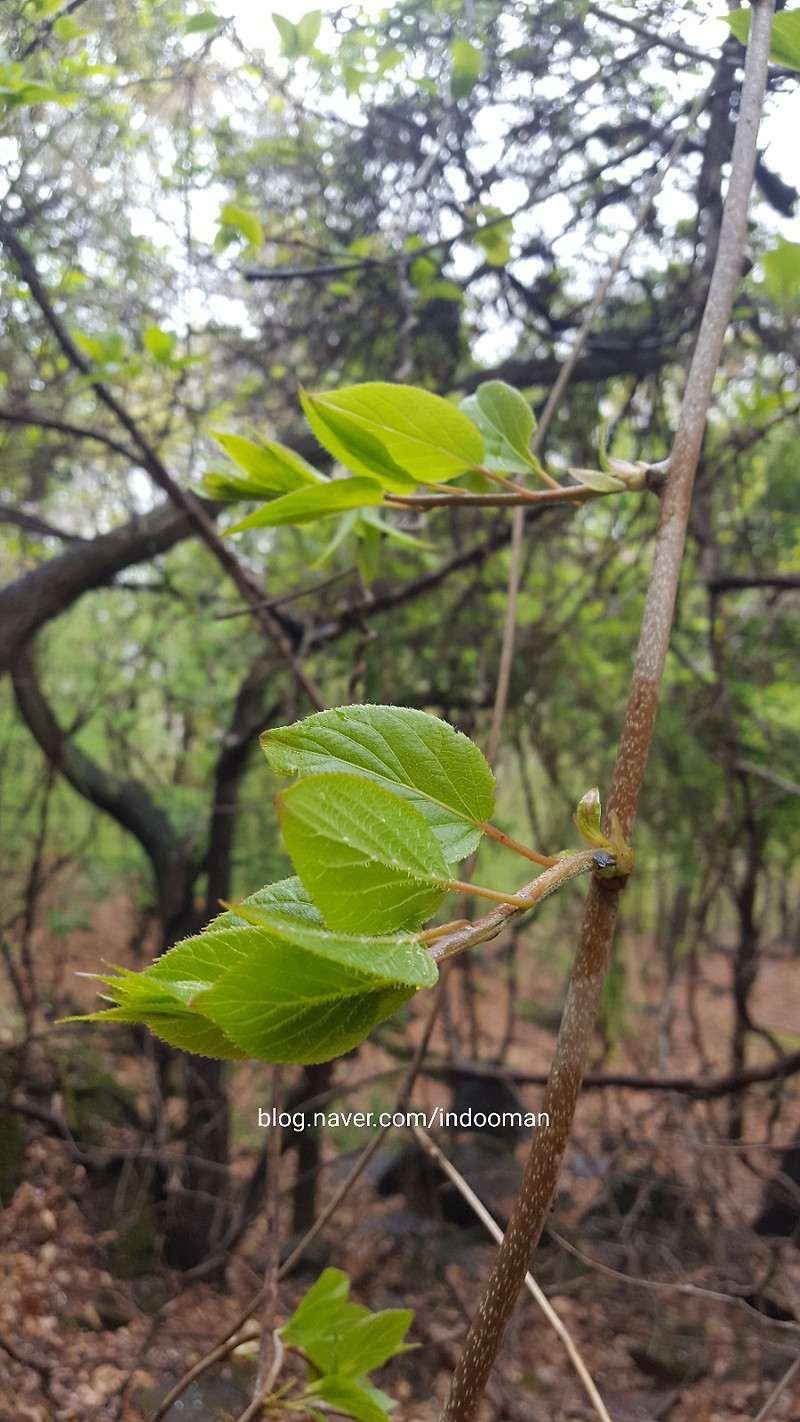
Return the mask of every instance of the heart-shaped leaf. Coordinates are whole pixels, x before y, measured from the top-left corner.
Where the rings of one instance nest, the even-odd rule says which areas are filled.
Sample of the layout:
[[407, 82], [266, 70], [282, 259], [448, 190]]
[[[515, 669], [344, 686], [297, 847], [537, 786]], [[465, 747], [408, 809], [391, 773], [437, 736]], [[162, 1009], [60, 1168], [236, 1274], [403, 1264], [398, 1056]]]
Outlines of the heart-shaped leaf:
[[339, 931], [388, 933], [400, 928], [417, 928], [435, 912], [447, 889], [450, 875], [439, 844], [419, 809], [373, 780], [353, 774], [336, 773], [306, 776], [276, 798], [285, 843], [298, 874], [330, 927]]
[[411, 802], [422, 813], [440, 844], [447, 863], [455, 863], [473, 851], [481, 840], [481, 823], [491, 816], [494, 806], [494, 777], [479, 747], [445, 721], [415, 709], [380, 706], [351, 706], [318, 713], [291, 725], [268, 730], [261, 737], [261, 745], [274, 771], [284, 775], [342, 771], [368, 776]]

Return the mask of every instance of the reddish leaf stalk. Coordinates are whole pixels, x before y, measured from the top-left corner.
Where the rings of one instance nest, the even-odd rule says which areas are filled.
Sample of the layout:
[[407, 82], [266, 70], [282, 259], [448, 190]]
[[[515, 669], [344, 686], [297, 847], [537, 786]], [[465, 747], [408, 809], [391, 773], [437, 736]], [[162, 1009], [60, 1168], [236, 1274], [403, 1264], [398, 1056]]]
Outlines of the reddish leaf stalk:
[[[633, 825], [653, 732], [670, 635], [692, 492], [714, 380], [741, 271], [750, 191], [755, 164], [758, 127], [765, 89], [774, 0], [759, 0], [751, 5], [751, 29], [727, 195], [716, 262], [681, 409], [656, 536], [654, 557], [607, 811], [617, 813], [626, 840]], [[439, 1422], [472, 1422], [550, 1207], [569, 1135], [586, 1062], [615, 925], [621, 881], [594, 879], [589, 891], [569, 991], [543, 1104], [550, 1119], [550, 1128], [536, 1133], [519, 1195], [487, 1288], [472, 1324]]]

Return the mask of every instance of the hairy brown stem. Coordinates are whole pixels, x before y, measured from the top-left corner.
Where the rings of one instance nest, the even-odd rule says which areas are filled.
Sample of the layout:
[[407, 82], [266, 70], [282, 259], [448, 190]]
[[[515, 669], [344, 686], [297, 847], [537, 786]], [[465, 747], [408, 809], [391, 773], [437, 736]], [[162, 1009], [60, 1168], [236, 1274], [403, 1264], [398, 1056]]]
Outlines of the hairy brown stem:
[[[715, 376], [741, 270], [750, 190], [755, 166], [758, 126], [765, 90], [774, 0], [759, 0], [751, 6], [751, 31], [719, 248], [673, 444], [642, 623], [608, 807], [619, 819], [623, 836], [628, 839], [634, 821], [653, 731], [670, 635], [693, 485]], [[519, 1195], [488, 1286], [472, 1324], [441, 1415], [441, 1422], [472, 1422], [554, 1196], [560, 1165], [568, 1140], [592, 1034], [617, 915], [620, 881], [595, 879], [590, 887], [568, 994], [543, 1105], [551, 1127], [536, 1134]]]

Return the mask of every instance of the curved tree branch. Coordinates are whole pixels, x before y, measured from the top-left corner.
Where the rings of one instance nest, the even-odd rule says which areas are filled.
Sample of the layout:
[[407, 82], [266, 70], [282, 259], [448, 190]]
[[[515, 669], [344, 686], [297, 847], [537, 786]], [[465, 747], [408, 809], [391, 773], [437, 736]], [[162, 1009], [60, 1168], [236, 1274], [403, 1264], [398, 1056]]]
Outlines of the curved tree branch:
[[[633, 343], [625, 345], [624, 340], [619, 349], [594, 349], [583, 356], [576, 362], [572, 377], [573, 383], [603, 383], [618, 375], [631, 375], [642, 376], [656, 373], [676, 358], [673, 345], [666, 349], [658, 345], [645, 349]], [[564, 362], [555, 356], [541, 358], [509, 359], [492, 368], [470, 373], [458, 382], [457, 389], [472, 393], [483, 381], [499, 379], [521, 389], [536, 385], [551, 386], [560, 374]]]
[[49, 761], [83, 798], [107, 813], [119, 824], [133, 834], [145, 851], [156, 873], [162, 915], [168, 919], [182, 900], [186, 884], [186, 852], [164, 813], [140, 783], [132, 779], [120, 779], [101, 767], [81, 750], [58, 723], [40, 686], [31, 652], [25, 649], [18, 657], [12, 675], [14, 694], [21, 716]]
[[122, 569], [150, 560], [192, 534], [192, 524], [188, 516], [166, 502], [154, 510], [92, 540], [76, 542], [56, 557], [10, 584], [0, 592], [0, 675], [9, 670], [28, 642], [42, 626], [72, 605], [84, 592], [107, 585]]
[[201, 500], [177, 483], [140, 427], [109, 388], [93, 374], [92, 364], [79, 348], [55, 310], [47, 290], [38, 273], [35, 262], [12, 225], [0, 214], [0, 241], [13, 260], [60, 347], [72, 365], [87, 377], [98, 399], [107, 407], [130, 436], [137, 453], [137, 461], [153, 481], [191, 521], [195, 533], [208, 547], [252, 610], [260, 629], [278, 648], [308, 698], [316, 709], [322, 709], [324, 702], [318, 689], [297, 658], [293, 647], [278, 620], [264, 603], [263, 590], [254, 576], [240, 564], [234, 552], [219, 536]]
[[[586, 1072], [581, 1081], [582, 1090], [615, 1089], [678, 1094], [694, 1101], [706, 1101], [746, 1092], [751, 1086], [781, 1081], [800, 1073], [800, 1051], [795, 1051], [767, 1064], [756, 1066], [710, 1080], [694, 1077], [651, 1077], [629, 1073]], [[469, 1061], [448, 1061], [441, 1064], [441, 1075], [474, 1077], [513, 1082], [518, 1085], [546, 1085], [547, 1073], [510, 1070], [488, 1064]], [[438, 1064], [429, 1060], [426, 1070], [431, 1076], [436, 1073]]]
[[85, 539], [78, 535], [70, 533], [56, 527], [43, 518], [27, 512], [0, 500], [0, 523], [9, 524], [36, 535], [55, 538], [65, 543], [86, 543]]
[[81, 439], [98, 442], [132, 463], [139, 463], [138, 455], [130, 448], [101, 431], [86, 428], [58, 418], [26, 408], [13, 410], [0, 408], [0, 422], [47, 429]]
[[206, 904], [205, 916], [207, 920], [219, 911], [220, 901], [230, 897], [231, 865], [237, 803], [240, 786], [259, 732], [272, 723], [281, 706], [280, 699], [268, 708], [264, 708], [264, 693], [273, 669], [261, 655], [252, 665], [240, 686], [233, 711], [215, 767], [213, 804], [210, 818], [207, 850], [201, 868], [207, 873]]

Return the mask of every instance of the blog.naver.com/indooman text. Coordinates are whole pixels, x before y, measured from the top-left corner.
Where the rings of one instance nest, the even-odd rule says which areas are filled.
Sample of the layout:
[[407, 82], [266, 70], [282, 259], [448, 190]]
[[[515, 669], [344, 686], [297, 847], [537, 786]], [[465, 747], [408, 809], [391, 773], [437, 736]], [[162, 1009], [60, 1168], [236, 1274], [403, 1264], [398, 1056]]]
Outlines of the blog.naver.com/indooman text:
[[291, 1112], [265, 1108], [258, 1108], [258, 1126], [265, 1129], [281, 1127], [301, 1131], [308, 1129], [351, 1127], [376, 1130], [390, 1127], [409, 1127], [413, 1125], [429, 1130], [436, 1128], [462, 1130], [517, 1128], [527, 1129], [546, 1128], [551, 1123], [547, 1112], [517, 1111], [491, 1112], [474, 1111], [470, 1108], [458, 1112], [438, 1107], [428, 1111], [383, 1112], [367, 1111], [317, 1111], [306, 1113], [301, 1110]]

